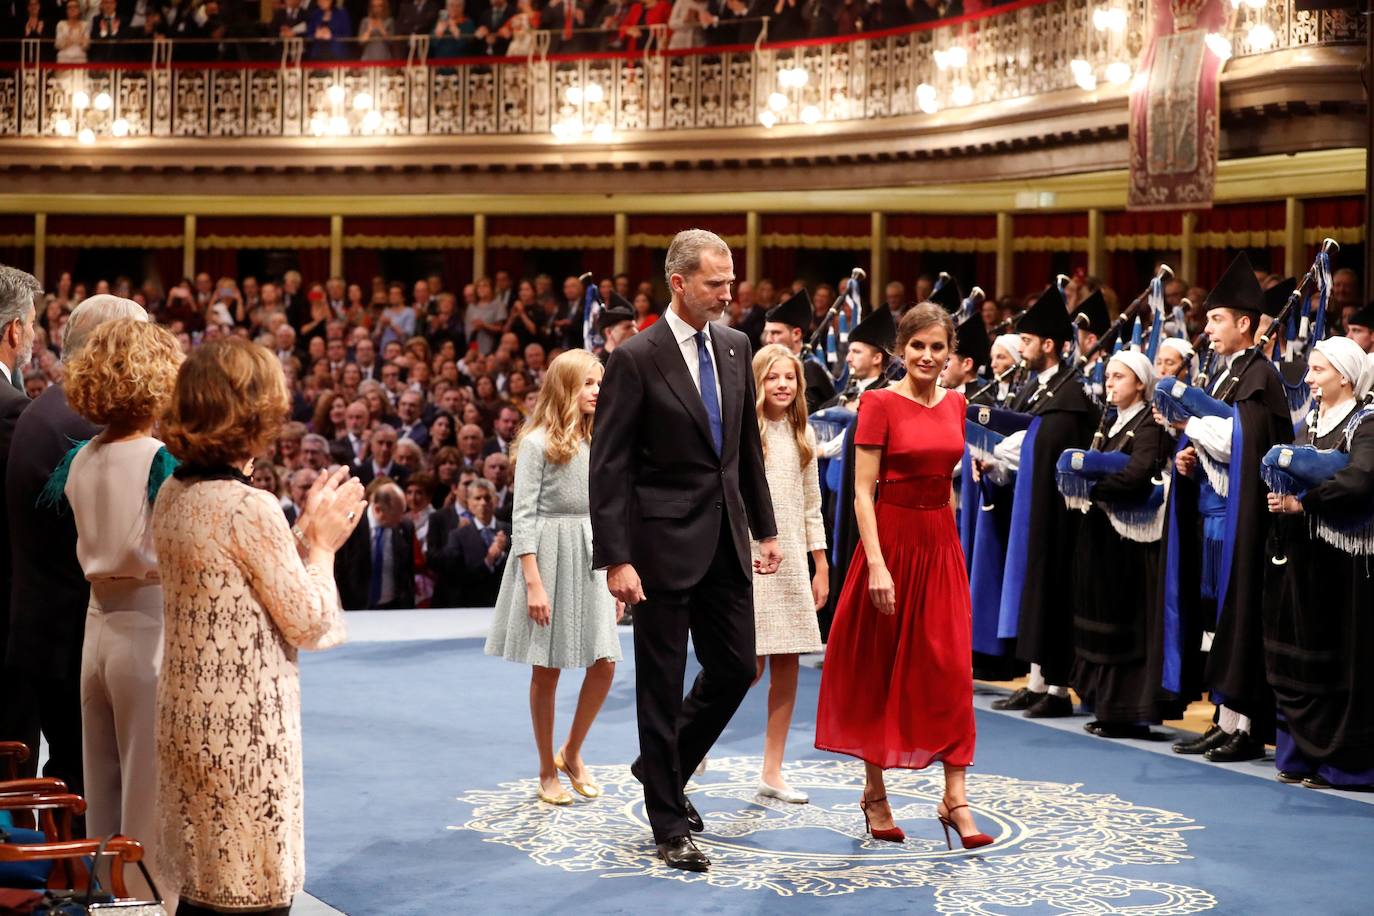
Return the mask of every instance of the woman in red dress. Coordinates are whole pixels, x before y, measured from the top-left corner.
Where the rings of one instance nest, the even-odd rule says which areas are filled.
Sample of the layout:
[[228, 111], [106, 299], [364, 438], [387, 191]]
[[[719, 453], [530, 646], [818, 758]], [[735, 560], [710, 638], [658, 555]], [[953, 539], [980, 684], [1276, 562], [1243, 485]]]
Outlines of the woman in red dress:
[[960, 394], [937, 386], [938, 375], [952, 352], [955, 325], [941, 306], [923, 302], [900, 318], [896, 348], [908, 374], [890, 388], [867, 391], [861, 398], [855, 435], [855, 514], [861, 538], [839, 597], [825, 657], [817, 718], [816, 748], [852, 755], [866, 761], [866, 783], [862, 805], [867, 830], [877, 839], [904, 840], [887, 804], [883, 773], [886, 768], [921, 769], [938, 760], [944, 765], [945, 792], [936, 814], [946, 831], [955, 828], [965, 849], [986, 845], [993, 839], [978, 831], [967, 803], [964, 771], [973, 761], [975, 726], [972, 697], [970, 592], [952, 506], [952, 473], [963, 452], [966, 401]]

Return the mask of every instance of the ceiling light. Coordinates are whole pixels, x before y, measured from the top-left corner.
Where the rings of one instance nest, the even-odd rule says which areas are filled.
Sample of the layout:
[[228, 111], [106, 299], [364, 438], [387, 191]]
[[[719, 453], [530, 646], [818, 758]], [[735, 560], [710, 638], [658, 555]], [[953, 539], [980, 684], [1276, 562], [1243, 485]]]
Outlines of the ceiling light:
[[374, 101], [370, 93], [364, 91], [355, 95], [353, 101], [353, 108], [357, 111], [364, 111], [372, 108]]
[[800, 118], [805, 124], [812, 125], [818, 123], [821, 118], [821, 113], [819, 108], [814, 105], [807, 105], [800, 111]]
[[765, 128], [771, 128], [775, 126], [777, 122], [777, 116], [771, 111], [766, 109], [760, 112], [759, 121]]
[[113, 136], [120, 138], [127, 137], [130, 127], [129, 122], [123, 118], [118, 118], [113, 121], [111, 125], [111, 132]]
[[1108, 65], [1105, 71], [1105, 76], [1108, 82], [1114, 85], [1120, 85], [1126, 83], [1131, 79], [1132, 73], [1131, 66], [1127, 63], [1123, 61], [1117, 61]]
[[1205, 42], [1208, 48], [1224, 63], [1232, 57], [1232, 46], [1230, 41], [1219, 33], [1211, 32], [1206, 35]]
[[347, 94], [345, 88], [339, 84], [334, 84], [329, 86], [326, 92], [329, 102], [334, 105], [343, 105]]
[[96, 138], [93, 130], [89, 128], [84, 128], [78, 133], [77, 138], [81, 144], [89, 145], [94, 143]]
[[788, 100], [786, 96], [779, 92], [773, 92], [768, 96], [767, 103], [768, 107], [774, 112], [780, 112], [786, 108], [788, 104]]
[[90, 96], [84, 90], [78, 90], [71, 96], [71, 103], [74, 110], [86, 110], [90, 105]]

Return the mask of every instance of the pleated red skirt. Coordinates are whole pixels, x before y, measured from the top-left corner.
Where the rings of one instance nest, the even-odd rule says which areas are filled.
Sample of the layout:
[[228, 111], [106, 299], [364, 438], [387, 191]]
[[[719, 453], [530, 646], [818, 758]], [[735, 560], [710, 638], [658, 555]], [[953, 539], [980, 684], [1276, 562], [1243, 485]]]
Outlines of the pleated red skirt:
[[871, 602], [868, 591], [868, 567], [861, 543], [856, 550], [837, 604], [822, 671], [815, 747], [850, 755], [883, 768], [921, 769], [936, 761], [963, 767], [972, 764], [976, 737], [972, 697], [971, 602], [962, 551], [951, 507], [929, 508], [937, 491], [948, 497], [948, 477], [938, 487], [921, 484], [930, 478], [881, 484], [876, 512], [879, 541], [895, 587], [896, 613], [884, 616]]

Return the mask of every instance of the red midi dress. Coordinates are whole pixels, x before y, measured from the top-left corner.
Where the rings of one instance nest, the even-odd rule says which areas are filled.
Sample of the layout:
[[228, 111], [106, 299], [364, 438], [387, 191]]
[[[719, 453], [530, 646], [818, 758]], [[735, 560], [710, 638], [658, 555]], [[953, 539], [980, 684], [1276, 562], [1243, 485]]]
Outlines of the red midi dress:
[[822, 671], [815, 747], [851, 755], [881, 767], [919, 769], [938, 761], [961, 767], [973, 763], [975, 724], [972, 700], [971, 609], [969, 583], [951, 504], [952, 473], [963, 454], [966, 401], [960, 394], [948, 390], [937, 404], [927, 407], [887, 388], [862, 395], [854, 439], [855, 445], [882, 448], [876, 500], [876, 520], [881, 551], [894, 583], [896, 612], [885, 616], [874, 607], [868, 592], [868, 566], [862, 542], [855, 551], [837, 604]]

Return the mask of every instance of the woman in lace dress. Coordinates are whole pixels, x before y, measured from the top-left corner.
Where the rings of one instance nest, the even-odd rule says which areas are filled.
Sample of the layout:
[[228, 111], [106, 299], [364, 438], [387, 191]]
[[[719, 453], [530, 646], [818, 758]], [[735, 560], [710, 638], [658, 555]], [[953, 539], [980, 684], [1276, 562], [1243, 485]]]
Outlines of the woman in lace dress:
[[239, 339], [203, 344], [182, 365], [163, 430], [167, 447], [183, 463], [160, 492], [151, 520], [165, 596], [164, 655], [157, 701], [158, 809], [166, 870], [182, 898], [178, 916], [246, 911], [286, 914], [304, 879], [300, 697], [297, 650], [323, 648], [343, 641], [343, 619], [333, 575], [334, 555], [352, 531], [366, 506], [361, 484], [342, 468], [319, 476], [309, 492], [293, 535], [274, 496], [251, 486], [246, 471], [253, 455], [266, 452], [290, 410], [281, 364], [268, 350]]
[[[767, 665], [770, 671], [764, 763], [757, 794], [796, 804], [807, 803], [808, 796], [789, 787], [781, 775], [782, 759], [795, 704], [800, 653], [820, 651], [823, 647], [816, 613], [828, 600], [829, 578], [814, 437], [807, 422], [802, 363], [787, 347], [773, 343], [760, 349], [752, 361], [758, 400], [757, 409], [765, 457], [765, 465], [784, 562], [776, 575], [754, 577], [755, 628], [759, 678]], [[815, 574], [808, 579], [807, 552], [814, 560]]]
[[[559, 771], [567, 775], [574, 789], [586, 798], [598, 798], [601, 789], [591, 780], [581, 759], [581, 746], [611, 686], [620, 650], [616, 624], [620, 609], [606, 588], [605, 571], [593, 570], [589, 494], [589, 445], [602, 372], [599, 360], [586, 350], [570, 350], [558, 356], [549, 367], [534, 410], [516, 446], [511, 554], [518, 562], [507, 562], [485, 653], [532, 666], [530, 706], [540, 766], [539, 800], [556, 805], [570, 804], [573, 798], [560, 786]], [[568, 738], [556, 754], [553, 748], [556, 689], [562, 669], [582, 668], [586, 671]]]

